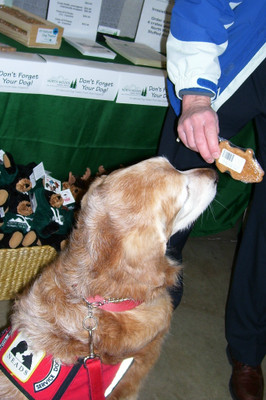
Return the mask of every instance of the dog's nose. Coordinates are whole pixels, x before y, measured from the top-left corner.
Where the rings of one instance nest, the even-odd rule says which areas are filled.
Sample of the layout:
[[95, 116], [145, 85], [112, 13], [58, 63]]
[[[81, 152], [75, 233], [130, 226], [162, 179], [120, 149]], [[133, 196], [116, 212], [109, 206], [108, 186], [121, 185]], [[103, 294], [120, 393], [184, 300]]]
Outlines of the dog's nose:
[[[218, 184], [219, 180], [219, 175], [216, 169], [215, 169], [211, 167], [212, 168], [208, 168], [207, 171], [207, 175], [208, 173], [209, 177], [214, 179], [214, 184]], [[206, 172], [206, 169], [205, 170]]]
[[212, 176], [214, 178], [214, 182], [216, 185], [219, 181], [219, 175], [216, 169], [215, 169], [211, 167], [210, 169], [209, 167], [209, 172]]

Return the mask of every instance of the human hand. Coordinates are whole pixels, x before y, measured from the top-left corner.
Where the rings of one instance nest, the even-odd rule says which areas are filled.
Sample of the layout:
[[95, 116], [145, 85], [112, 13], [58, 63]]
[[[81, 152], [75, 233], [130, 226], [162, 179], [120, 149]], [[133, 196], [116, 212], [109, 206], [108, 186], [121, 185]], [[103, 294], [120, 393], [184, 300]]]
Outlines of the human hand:
[[218, 137], [219, 131], [218, 117], [215, 111], [211, 107], [211, 100], [209, 96], [191, 95], [184, 95], [182, 101], [182, 113], [179, 119], [177, 130], [180, 139], [185, 145], [187, 147], [194, 151], [198, 151], [206, 162], [211, 163], [217, 158], [219, 157], [220, 153]]

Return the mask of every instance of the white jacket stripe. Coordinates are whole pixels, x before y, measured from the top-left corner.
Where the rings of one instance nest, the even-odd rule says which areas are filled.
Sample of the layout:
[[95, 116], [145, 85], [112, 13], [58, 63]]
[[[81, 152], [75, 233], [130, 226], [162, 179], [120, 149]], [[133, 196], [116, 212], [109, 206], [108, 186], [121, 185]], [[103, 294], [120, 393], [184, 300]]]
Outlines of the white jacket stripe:
[[179, 92], [183, 89], [188, 89], [195, 88], [207, 90], [213, 92], [213, 97], [215, 97], [215, 92], [209, 87], [204, 86], [198, 83], [198, 78], [213, 82], [216, 86], [221, 73], [218, 57], [220, 55], [224, 52], [227, 46], [227, 42], [219, 45], [212, 43], [185, 41], [177, 40], [170, 32], [167, 42], [167, 70], [169, 78], [175, 86], [176, 95], [180, 98]]

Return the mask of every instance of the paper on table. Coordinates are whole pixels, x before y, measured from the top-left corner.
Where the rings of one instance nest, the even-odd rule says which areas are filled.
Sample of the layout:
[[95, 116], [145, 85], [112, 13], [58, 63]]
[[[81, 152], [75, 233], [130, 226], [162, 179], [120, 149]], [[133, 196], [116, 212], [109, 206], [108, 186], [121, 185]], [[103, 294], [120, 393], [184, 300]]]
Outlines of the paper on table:
[[161, 68], [164, 68], [166, 64], [166, 57], [148, 46], [139, 43], [124, 41], [125, 40], [116, 39], [106, 36], [104, 36], [107, 44], [115, 51], [130, 61], [134, 64], [139, 65], [149, 66]]
[[88, 56], [103, 58], [109, 59], [113, 59], [116, 57], [116, 53], [112, 51], [92, 40], [86, 38], [80, 37], [76, 37], [64, 36], [64, 39], [70, 44], [83, 54], [83, 55]]

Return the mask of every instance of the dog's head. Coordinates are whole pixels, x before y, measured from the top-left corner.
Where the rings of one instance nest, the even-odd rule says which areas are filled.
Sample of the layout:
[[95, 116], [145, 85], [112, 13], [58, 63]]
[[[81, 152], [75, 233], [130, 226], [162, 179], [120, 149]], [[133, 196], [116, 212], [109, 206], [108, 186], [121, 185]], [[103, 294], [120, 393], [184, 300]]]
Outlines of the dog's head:
[[[171, 235], [188, 227], [206, 208], [214, 198], [216, 191], [216, 172], [210, 169], [196, 169], [184, 172], [178, 172], [164, 157], [157, 157], [140, 162], [130, 167], [118, 170], [106, 176], [102, 176], [93, 183], [82, 201], [78, 225], [79, 229], [83, 231], [82, 239], [83, 243], [90, 255], [92, 263], [110, 270], [114, 264], [121, 269], [135, 275], [135, 279], [144, 279], [142, 274], [146, 274], [146, 280], [158, 286], [165, 280], [165, 258], [166, 244]], [[150, 273], [147, 278], [148, 269]]]
[[190, 226], [208, 206], [215, 196], [217, 175], [215, 171], [207, 168], [195, 169], [183, 172], [176, 170], [165, 157], [156, 157], [141, 162], [130, 167], [117, 170], [109, 175], [98, 178], [92, 185], [82, 202], [82, 208], [87, 209], [90, 213], [97, 210], [106, 217], [111, 219], [114, 224], [125, 232], [132, 229], [147, 229], [157, 231], [166, 242], [171, 235]]

